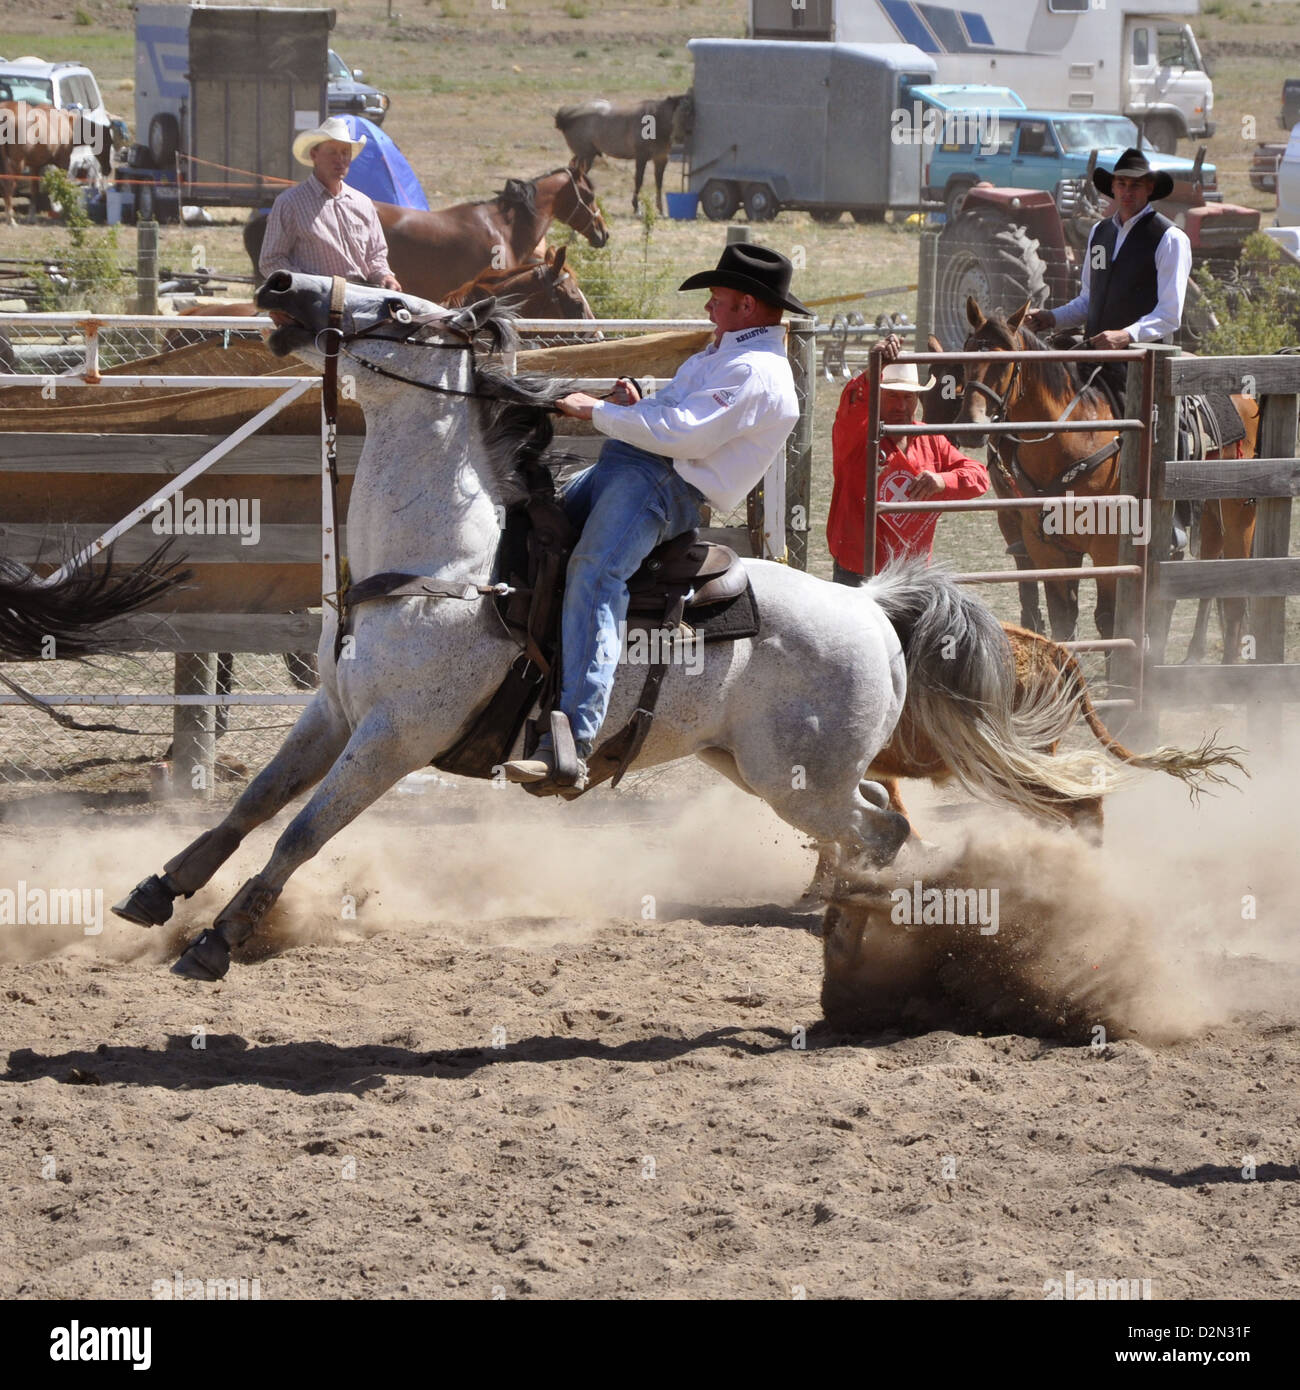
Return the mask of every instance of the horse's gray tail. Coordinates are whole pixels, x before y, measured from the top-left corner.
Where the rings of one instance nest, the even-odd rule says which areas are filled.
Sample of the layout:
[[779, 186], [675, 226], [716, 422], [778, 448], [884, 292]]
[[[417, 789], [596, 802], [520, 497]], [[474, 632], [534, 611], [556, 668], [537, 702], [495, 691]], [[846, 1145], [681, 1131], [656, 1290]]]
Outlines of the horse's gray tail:
[[[1078, 693], [1072, 682], [1041, 682], [1017, 696], [1013, 655], [1008, 639], [994, 615], [943, 572], [918, 560], [891, 566], [864, 586], [898, 631], [907, 664], [907, 718], [900, 734], [929, 740], [967, 791], [981, 798], [1006, 803], [1036, 817], [1066, 822], [1068, 803], [1097, 797], [1129, 776], [1127, 769], [1101, 762], [1095, 752], [1051, 752], [1076, 721], [1079, 711]], [[916, 750], [901, 748], [904, 757], [913, 758]]]

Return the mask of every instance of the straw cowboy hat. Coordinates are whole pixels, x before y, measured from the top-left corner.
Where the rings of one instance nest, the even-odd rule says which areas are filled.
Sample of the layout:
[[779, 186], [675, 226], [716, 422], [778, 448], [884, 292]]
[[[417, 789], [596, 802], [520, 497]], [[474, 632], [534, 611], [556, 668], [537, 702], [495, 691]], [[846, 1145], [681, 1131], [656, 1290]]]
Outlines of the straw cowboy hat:
[[802, 314], [812, 314], [811, 310], [789, 292], [793, 269], [791, 261], [779, 252], [757, 244], [733, 243], [725, 246], [715, 269], [691, 275], [678, 287], [680, 291], [698, 288], [722, 287], [749, 294], [768, 304]]
[[352, 159], [358, 155], [367, 142], [367, 138], [363, 135], [360, 140], [354, 140], [347, 122], [342, 117], [330, 117], [317, 128], [300, 133], [293, 142], [292, 153], [298, 163], [311, 167], [311, 151], [318, 145], [332, 140], [350, 144]]
[[1133, 177], [1151, 176], [1154, 182], [1150, 201], [1158, 201], [1169, 196], [1175, 184], [1171, 175], [1165, 171], [1152, 169], [1145, 155], [1137, 148], [1128, 148], [1119, 158], [1111, 171], [1098, 166], [1093, 170], [1093, 184], [1106, 197], [1112, 197], [1113, 175]]
[[916, 363], [889, 363], [883, 368], [880, 384], [881, 391], [891, 391], [918, 393], [930, 390], [935, 383], [934, 379], [924, 385], [920, 384]]

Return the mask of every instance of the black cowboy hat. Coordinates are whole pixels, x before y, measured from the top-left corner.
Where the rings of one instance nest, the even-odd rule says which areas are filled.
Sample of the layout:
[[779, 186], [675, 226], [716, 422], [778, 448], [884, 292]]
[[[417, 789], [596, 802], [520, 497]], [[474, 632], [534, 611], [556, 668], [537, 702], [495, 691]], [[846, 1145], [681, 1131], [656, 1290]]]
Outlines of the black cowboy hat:
[[1136, 177], [1148, 175], [1155, 181], [1149, 201], [1157, 201], [1169, 196], [1174, 186], [1174, 180], [1170, 174], [1162, 170], [1153, 170], [1142, 152], [1134, 147], [1124, 151], [1110, 171], [1099, 166], [1095, 168], [1092, 176], [1095, 187], [1106, 197], [1112, 197], [1113, 175]]
[[725, 246], [715, 269], [691, 275], [679, 287], [679, 291], [700, 288], [724, 287], [753, 295], [763, 302], [802, 314], [812, 314], [810, 309], [789, 293], [793, 269], [790, 260], [779, 252], [757, 244], [732, 243]]

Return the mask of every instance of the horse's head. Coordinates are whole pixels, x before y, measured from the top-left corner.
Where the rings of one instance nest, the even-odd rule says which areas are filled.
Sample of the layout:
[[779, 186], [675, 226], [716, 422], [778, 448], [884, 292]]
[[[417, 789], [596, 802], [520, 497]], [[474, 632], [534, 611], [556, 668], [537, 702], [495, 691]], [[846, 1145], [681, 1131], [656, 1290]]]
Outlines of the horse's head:
[[596, 316], [581, 290], [572, 271], [566, 267], [566, 248], [562, 247], [557, 251], [547, 250], [546, 262], [540, 273], [550, 299], [553, 317], [593, 320]]
[[[938, 388], [922, 394], [923, 420], [929, 424], [949, 424], [956, 421], [962, 405], [964, 385], [964, 362], [930, 363], [930, 369]], [[932, 353], [942, 353], [946, 349], [932, 333], [927, 340], [927, 350]]]
[[[489, 324], [496, 325], [494, 300], [489, 299], [459, 311], [451, 311], [419, 297], [365, 285], [347, 285], [339, 328], [345, 340], [365, 336], [371, 341], [403, 341], [416, 332], [461, 341], [474, 337]], [[277, 271], [258, 290], [254, 299], [258, 307], [269, 311], [278, 325], [269, 337], [269, 347], [278, 356], [295, 355], [318, 366], [324, 359], [322, 335], [330, 326], [331, 277]]]
[[[961, 407], [956, 420], [965, 423], [991, 423], [1005, 419], [1015, 398], [1019, 374], [1018, 362], [966, 362]], [[972, 329], [963, 346], [963, 351], [1010, 352], [1022, 350], [1021, 324], [1030, 307], [1029, 301], [1007, 319], [985, 316], [973, 297], [967, 297], [967, 316]], [[966, 443], [979, 448], [985, 441], [985, 436], [969, 436]]]
[[606, 245], [610, 234], [597, 202], [594, 187], [585, 168], [576, 159], [562, 171], [568, 176], [557, 193], [554, 204], [554, 215], [598, 249]]

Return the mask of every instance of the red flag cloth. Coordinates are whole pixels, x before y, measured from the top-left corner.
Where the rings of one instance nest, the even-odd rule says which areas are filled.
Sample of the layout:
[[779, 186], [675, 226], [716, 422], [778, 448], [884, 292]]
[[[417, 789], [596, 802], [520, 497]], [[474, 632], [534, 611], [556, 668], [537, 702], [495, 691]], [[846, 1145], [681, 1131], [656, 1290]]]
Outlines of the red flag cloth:
[[[834, 485], [826, 535], [831, 555], [841, 567], [860, 574], [864, 572], [865, 462], [869, 405], [869, 383], [865, 372], [847, 383], [842, 394], [832, 431]], [[942, 476], [946, 491], [934, 501], [979, 498], [990, 488], [986, 466], [961, 453], [941, 435], [911, 436], [905, 453], [892, 438], [883, 440], [878, 481], [878, 502], [914, 501], [907, 493], [913, 479], [926, 471]], [[930, 559], [938, 512], [915, 512], [878, 515], [876, 541], [876, 572], [897, 555], [922, 555]]]

